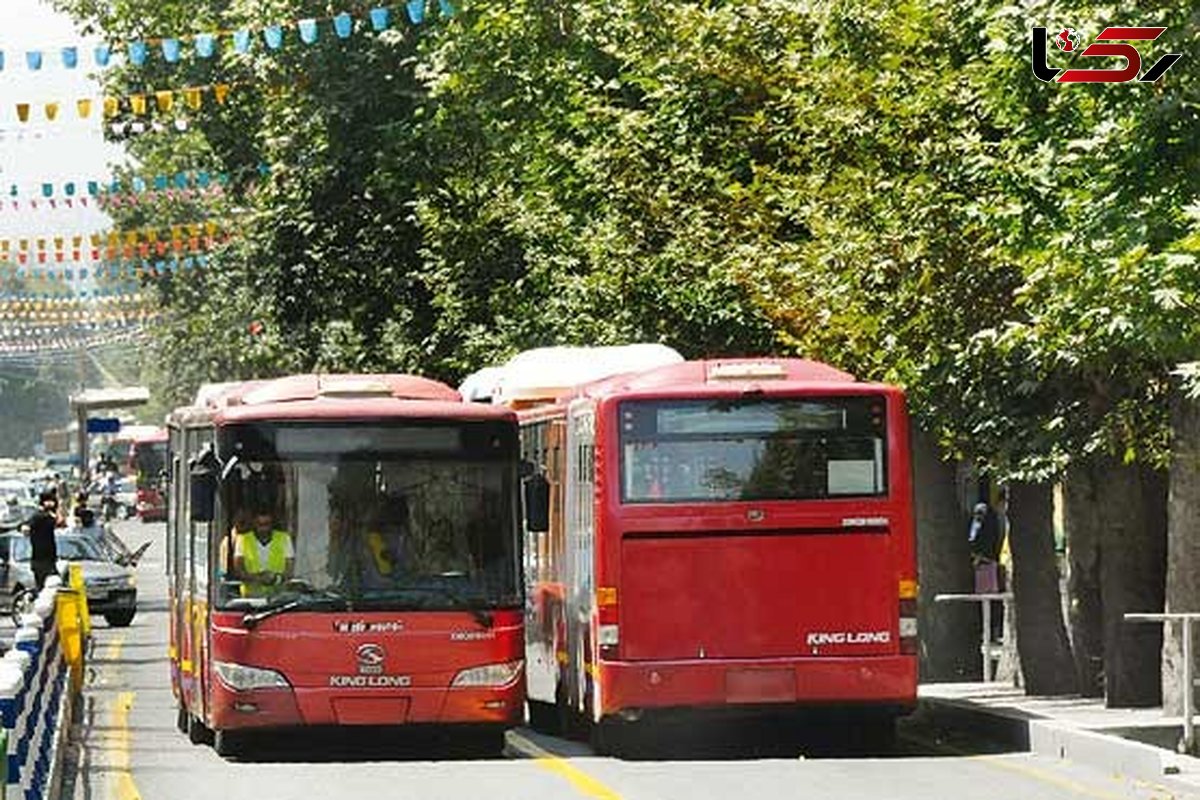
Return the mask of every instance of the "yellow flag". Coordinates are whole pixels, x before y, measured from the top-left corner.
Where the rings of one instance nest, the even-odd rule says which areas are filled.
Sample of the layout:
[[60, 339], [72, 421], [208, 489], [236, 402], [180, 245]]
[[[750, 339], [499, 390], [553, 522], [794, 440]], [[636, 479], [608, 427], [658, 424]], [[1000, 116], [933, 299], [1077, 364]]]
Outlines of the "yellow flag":
[[28, 251], [29, 247], [29, 239], [19, 239], [19, 249], [23, 251]]
[[136, 115], [144, 115], [147, 110], [147, 97], [143, 94], [135, 94], [129, 96], [132, 110]]
[[219, 227], [216, 222], [211, 221], [207, 221], [205, 225], [208, 236], [214, 236], [217, 234]]
[[111, 232], [108, 237], [108, 245], [111, 247], [117, 247], [120, 243], [120, 235], [116, 232]]
[[94, 247], [100, 247], [102, 239], [99, 234], [91, 234], [90, 239], [91, 245]]
[[107, 96], [103, 99], [104, 111], [105, 118], [111, 118], [116, 116], [119, 112], [119, 99], [115, 97]]
[[22, 122], [27, 122], [29, 117], [30, 105], [27, 103], [18, 103], [16, 106], [18, 119]]
[[135, 230], [133, 231], [128, 231], [125, 238], [126, 244], [133, 245], [137, 243], [139, 238], [139, 232]]
[[174, 96], [174, 92], [169, 90], [163, 90], [155, 93], [158, 110], [161, 112], [169, 112], [173, 106]]
[[218, 104], [222, 104], [225, 102], [230, 90], [230, 84], [217, 84], [213, 86], [214, 96]]
[[91, 116], [92, 104], [92, 100], [88, 98], [83, 98], [76, 101], [78, 116], [85, 119]]
[[45, 115], [48, 120], [53, 121], [57, 118], [60, 105], [58, 102], [45, 103]]
[[202, 92], [200, 88], [192, 87], [184, 88], [185, 101], [189, 108], [195, 110], [199, 110], [202, 105]]

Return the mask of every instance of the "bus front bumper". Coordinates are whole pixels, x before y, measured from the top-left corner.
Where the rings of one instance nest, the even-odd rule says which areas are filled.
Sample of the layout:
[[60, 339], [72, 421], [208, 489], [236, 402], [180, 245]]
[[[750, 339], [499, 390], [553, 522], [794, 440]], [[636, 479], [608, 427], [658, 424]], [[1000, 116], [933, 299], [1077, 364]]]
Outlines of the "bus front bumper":
[[917, 663], [916, 656], [790, 658], [753, 660], [715, 659], [676, 661], [602, 661], [592, 671], [600, 715], [633, 714], [650, 709], [763, 706], [786, 707], [872, 706], [893, 708], [902, 713], [916, 707]]
[[516, 726], [522, 722], [524, 713], [523, 675], [521, 680], [501, 688], [414, 688], [401, 691], [378, 692], [325, 688], [281, 688], [233, 691], [214, 679], [211, 727], [218, 729], [351, 725], [386, 726], [426, 724], [439, 725], [477, 724]]

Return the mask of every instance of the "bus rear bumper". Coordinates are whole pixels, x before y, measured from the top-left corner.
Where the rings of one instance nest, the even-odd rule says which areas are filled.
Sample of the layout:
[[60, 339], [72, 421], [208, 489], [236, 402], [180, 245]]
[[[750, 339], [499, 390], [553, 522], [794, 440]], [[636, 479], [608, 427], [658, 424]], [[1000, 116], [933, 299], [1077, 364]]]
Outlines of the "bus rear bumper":
[[634, 715], [645, 709], [768, 706], [775, 708], [796, 707], [866, 706], [891, 709], [902, 714], [916, 707], [917, 663], [916, 656], [880, 656], [876, 657], [843, 657], [746, 660], [693, 660], [685, 661], [601, 662], [594, 672], [601, 717], [617, 714]]

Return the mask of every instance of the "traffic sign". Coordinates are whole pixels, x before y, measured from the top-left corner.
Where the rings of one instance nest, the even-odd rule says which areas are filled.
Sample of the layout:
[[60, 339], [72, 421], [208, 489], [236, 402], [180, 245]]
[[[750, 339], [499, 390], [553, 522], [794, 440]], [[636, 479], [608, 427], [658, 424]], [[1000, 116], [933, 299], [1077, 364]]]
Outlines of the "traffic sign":
[[121, 425], [120, 420], [116, 418], [88, 418], [86, 422], [86, 432], [90, 434], [97, 433], [115, 433], [119, 432]]

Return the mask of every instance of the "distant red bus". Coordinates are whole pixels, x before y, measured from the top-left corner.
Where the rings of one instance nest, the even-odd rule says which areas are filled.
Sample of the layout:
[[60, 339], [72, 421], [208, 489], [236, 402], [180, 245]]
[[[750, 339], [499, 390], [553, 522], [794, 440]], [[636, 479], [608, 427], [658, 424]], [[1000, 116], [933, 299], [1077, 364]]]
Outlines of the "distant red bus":
[[893, 386], [856, 382], [852, 376], [817, 362], [791, 359], [685, 361], [575, 387], [539, 406], [519, 387], [507, 387], [521, 409], [522, 457], [536, 466], [525, 483], [527, 580], [526, 655], [530, 717], [535, 727], [556, 728], [575, 720], [589, 723], [600, 750], [618, 748], [628, 724], [644, 717], [699, 713], [850, 712], [871, 743], [891, 740], [895, 717], [915, 708], [917, 683], [916, 614], [917, 582], [907, 417], [902, 391]]
[[168, 443], [167, 429], [163, 428], [134, 438], [129, 448], [129, 470], [136, 478], [136, 514], [143, 522], [160, 521], [166, 519], [166, 466]]
[[[176, 410], [169, 418], [171, 493], [168, 524], [169, 644], [172, 687], [178, 703], [179, 725], [196, 742], [211, 740], [219, 754], [232, 754], [247, 745], [250, 731], [309, 726], [440, 725], [490, 751], [502, 749], [504, 728], [521, 723], [524, 709], [522, 597], [516, 503], [518, 438], [515, 414], [503, 408], [463, 404], [454, 390], [433, 381], [405, 375], [307, 375], [203, 390], [195, 405]], [[265, 584], [236, 573], [234, 551], [254, 546], [253, 528], [264, 525], [271, 549], [280, 531], [294, 565], [291, 574]]]

